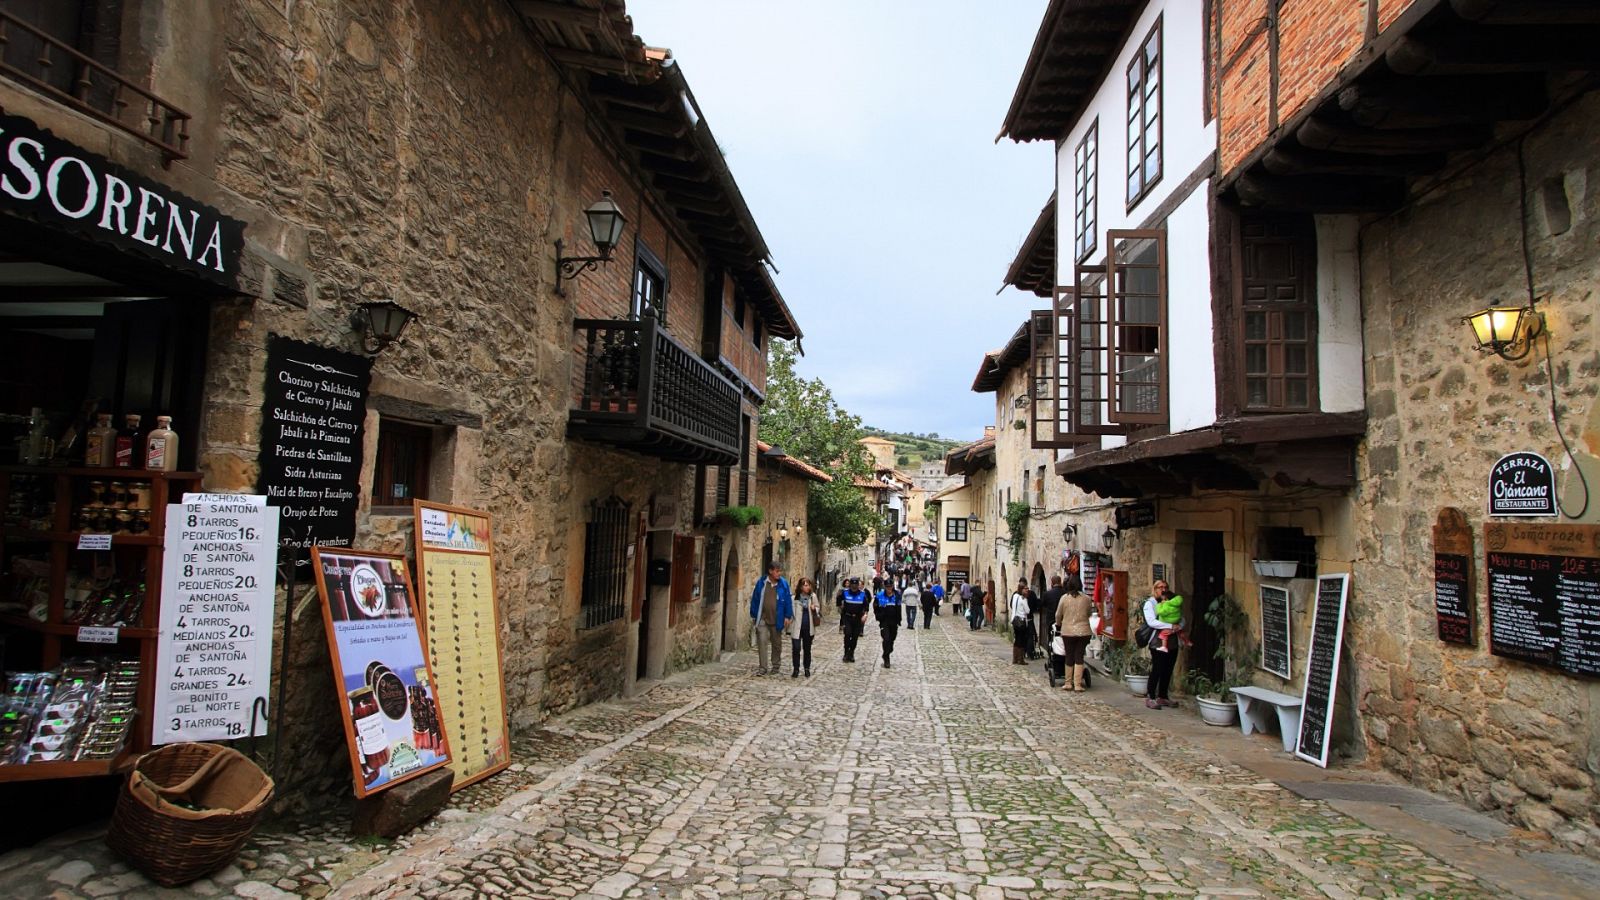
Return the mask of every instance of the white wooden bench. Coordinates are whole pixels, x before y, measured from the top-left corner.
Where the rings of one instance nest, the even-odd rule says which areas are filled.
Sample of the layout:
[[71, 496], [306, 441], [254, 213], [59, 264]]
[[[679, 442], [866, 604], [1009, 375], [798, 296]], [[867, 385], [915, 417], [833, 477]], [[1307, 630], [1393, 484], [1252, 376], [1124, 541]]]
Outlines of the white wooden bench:
[[1275, 712], [1285, 752], [1292, 752], [1299, 733], [1302, 709], [1302, 702], [1300, 698], [1263, 688], [1248, 686], [1231, 689], [1239, 711], [1241, 732], [1247, 736], [1256, 731], [1266, 732], [1271, 721], [1266, 707], [1272, 707]]

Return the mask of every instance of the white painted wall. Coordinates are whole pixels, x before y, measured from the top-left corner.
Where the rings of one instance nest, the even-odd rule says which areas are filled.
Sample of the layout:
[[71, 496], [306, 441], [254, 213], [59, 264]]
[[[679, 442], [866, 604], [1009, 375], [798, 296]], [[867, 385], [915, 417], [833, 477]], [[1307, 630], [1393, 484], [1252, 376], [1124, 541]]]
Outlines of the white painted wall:
[[[1217, 143], [1215, 122], [1204, 122], [1204, 38], [1203, 5], [1195, 0], [1151, 0], [1084, 113], [1057, 147], [1057, 283], [1067, 285], [1074, 281], [1074, 150], [1093, 124], [1098, 121], [1097, 197], [1098, 245], [1086, 262], [1105, 263], [1108, 230], [1136, 228], [1177, 190], [1181, 183], [1214, 153]], [[1167, 220], [1167, 233], [1169, 422], [1174, 433], [1214, 424], [1216, 410], [1207, 196], [1210, 182], [1201, 182]], [[1163, 164], [1161, 180], [1132, 209], [1126, 208], [1126, 71], [1159, 16], [1162, 24], [1162, 67]], [[1123, 446], [1126, 438], [1111, 435], [1101, 440], [1104, 448]]]
[[1315, 216], [1317, 246], [1318, 384], [1321, 411], [1331, 413], [1359, 411], [1364, 408], [1364, 380], [1361, 317], [1359, 252], [1359, 224], [1355, 216]]

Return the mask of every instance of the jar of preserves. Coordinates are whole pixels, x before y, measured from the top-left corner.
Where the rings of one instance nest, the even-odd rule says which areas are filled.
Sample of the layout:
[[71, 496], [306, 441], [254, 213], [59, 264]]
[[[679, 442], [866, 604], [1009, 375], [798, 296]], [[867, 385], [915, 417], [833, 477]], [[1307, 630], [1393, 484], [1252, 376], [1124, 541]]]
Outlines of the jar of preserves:
[[127, 484], [121, 481], [114, 481], [109, 483], [109, 497], [103, 504], [113, 509], [121, 509], [126, 508], [128, 499]]
[[150, 521], [151, 511], [147, 509], [132, 510], [133, 518], [131, 525], [131, 533], [137, 535], [148, 534], [150, 527]]
[[348, 698], [351, 705], [351, 715], [355, 733], [361, 772], [364, 784], [370, 785], [378, 778], [382, 766], [388, 763], [390, 756], [389, 742], [374, 692], [370, 687], [362, 687], [350, 692]]
[[152, 488], [149, 482], [137, 481], [139, 482], [128, 482], [125, 494], [127, 508], [137, 510], [147, 510], [151, 509]]

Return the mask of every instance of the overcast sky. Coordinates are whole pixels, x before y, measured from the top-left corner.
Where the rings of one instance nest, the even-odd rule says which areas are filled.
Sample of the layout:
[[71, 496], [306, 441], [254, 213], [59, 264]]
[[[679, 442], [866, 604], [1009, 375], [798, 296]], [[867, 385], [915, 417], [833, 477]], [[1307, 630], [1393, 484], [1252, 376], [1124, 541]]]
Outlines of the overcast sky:
[[1045, 7], [1045, 0], [760, 0], [631, 0], [627, 7], [644, 42], [672, 49], [773, 253], [777, 283], [805, 334], [801, 374], [825, 380], [841, 403], [871, 426], [971, 440], [994, 418], [994, 396], [969, 390], [983, 352], [1003, 345], [1039, 299], [1011, 288], [995, 296], [1009, 263], [1054, 186], [1050, 145], [994, 143]]

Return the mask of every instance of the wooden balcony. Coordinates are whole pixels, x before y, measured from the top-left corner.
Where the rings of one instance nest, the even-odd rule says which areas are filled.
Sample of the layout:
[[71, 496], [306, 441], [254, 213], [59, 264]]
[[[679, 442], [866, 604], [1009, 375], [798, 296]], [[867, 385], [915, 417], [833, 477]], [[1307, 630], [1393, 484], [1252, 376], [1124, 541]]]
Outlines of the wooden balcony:
[[667, 460], [715, 465], [734, 465], [740, 458], [740, 388], [648, 317], [637, 321], [575, 319], [574, 331], [581, 363], [577, 370], [574, 405], [569, 414], [568, 435]]

